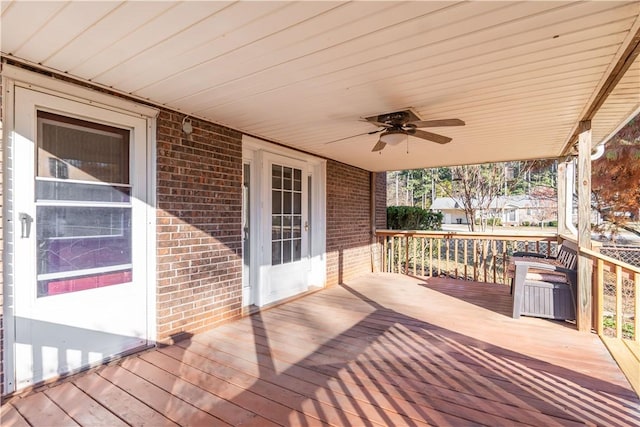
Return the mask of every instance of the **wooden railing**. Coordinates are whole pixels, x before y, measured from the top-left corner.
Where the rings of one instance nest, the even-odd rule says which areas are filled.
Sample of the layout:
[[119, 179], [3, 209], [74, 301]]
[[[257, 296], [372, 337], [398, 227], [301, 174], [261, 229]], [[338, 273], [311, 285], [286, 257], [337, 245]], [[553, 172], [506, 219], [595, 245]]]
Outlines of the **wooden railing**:
[[593, 324], [598, 334], [635, 390], [640, 396], [640, 268], [589, 249], [580, 247], [579, 254], [590, 259], [593, 263]]
[[[381, 271], [427, 277], [442, 276], [466, 280], [504, 284], [509, 284], [507, 269], [510, 255], [518, 251], [536, 252], [547, 255], [555, 255], [559, 243], [570, 238], [554, 234], [512, 234], [504, 233], [408, 231], [378, 230], [376, 234], [381, 252], [379, 267]], [[597, 251], [580, 247], [578, 251], [579, 256], [588, 258], [593, 264], [592, 287], [593, 304], [592, 321], [594, 328], [635, 389], [640, 395], [640, 302], [640, 268], [602, 254]]]
[[600, 336], [628, 339], [636, 342], [640, 342], [638, 331], [640, 327], [640, 268], [634, 266], [592, 250], [580, 247], [579, 254], [592, 259], [594, 270], [593, 276], [594, 316], [594, 327]]
[[536, 252], [554, 256], [557, 249], [557, 235], [553, 233], [510, 234], [504, 233], [411, 231], [379, 230], [375, 233], [382, 250], [382, 258], [380, 262], [381, 271], [431, 277], [436, 276], [444, 276], [475, 281], [508, 284], [507, 269], [509, 257], [513, 252], [520, 251]]

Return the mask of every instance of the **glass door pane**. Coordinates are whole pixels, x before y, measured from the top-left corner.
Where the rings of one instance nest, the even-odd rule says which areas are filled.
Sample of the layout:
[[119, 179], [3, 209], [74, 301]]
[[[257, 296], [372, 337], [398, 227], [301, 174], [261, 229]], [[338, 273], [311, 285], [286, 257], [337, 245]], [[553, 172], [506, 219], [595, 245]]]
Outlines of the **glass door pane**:
[[129, 176], [130, 131], [45, 112], [38, 112], [37, 129], [37, 174], [35, 182], [38, 298], [47, 296], [130, 282], [132, 281], [132, 265], [131, 188]]
[[272, 165], [271, 187], [272, 213], [272, 218], [271, 222], [272, 230], [272, 265], [279, 265], [299, 261], [302, 253], [302, 170], [280, 165]]

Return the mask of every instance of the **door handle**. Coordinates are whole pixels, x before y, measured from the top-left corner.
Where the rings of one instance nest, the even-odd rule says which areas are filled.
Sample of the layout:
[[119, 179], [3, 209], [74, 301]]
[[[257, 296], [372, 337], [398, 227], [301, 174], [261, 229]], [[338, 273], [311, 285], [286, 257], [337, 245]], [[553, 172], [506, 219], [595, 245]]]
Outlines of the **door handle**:
[[33, 219], [29, 214], [25, 213], [19, 213], [19, 219], [21, 223], [21, 238], [29, 238], [31, 230], [31, 225], [33, 221]]

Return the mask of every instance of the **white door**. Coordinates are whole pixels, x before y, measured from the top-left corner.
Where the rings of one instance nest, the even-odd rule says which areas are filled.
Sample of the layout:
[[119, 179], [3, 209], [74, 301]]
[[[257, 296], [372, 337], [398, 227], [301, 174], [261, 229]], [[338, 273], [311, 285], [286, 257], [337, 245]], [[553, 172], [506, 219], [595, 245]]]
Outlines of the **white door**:
[[264, 207], [267, 214], [263, 218], [266, 223], [264, 227], [263, 244], [266, 257], [264, 264], [268, 271], [261, 305], [294, 295], [306, 291], [308, 287], [309, 266], [308, 247], [309, 224], [308, 217], [308, 205], [307, 166], [305, 162], [265, 153], [263, 175], [265, 184]]
[[147, 124], [145, 119], [17, 87], [15, 94], [15, 118], [13, 140], [13, 203], [14, 241], [13, 263], [15, 346], [13, 354], [15, 381], [12, 388], [19, 389], [52, 377], [77, 370], [147, 344], [149, 337], [146, 266]]

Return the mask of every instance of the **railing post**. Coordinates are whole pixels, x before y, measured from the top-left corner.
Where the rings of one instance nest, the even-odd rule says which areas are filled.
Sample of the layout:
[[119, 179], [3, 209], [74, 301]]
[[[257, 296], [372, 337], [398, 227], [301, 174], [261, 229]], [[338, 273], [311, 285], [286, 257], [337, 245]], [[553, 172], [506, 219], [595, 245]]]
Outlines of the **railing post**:
[[[591, 249], [591, 226], [590, 222], [591, 204], [591, 121], [584, 121], [580, 123], [578, 149], [578, 246]], [[579, 253], [577, 267], [577, 306], [576, 321], [578, 330], [584, 332], [591, 331], [592, 305], [592, 264], [589, 257]]]

